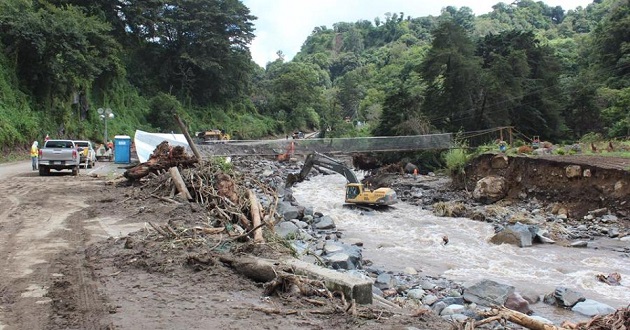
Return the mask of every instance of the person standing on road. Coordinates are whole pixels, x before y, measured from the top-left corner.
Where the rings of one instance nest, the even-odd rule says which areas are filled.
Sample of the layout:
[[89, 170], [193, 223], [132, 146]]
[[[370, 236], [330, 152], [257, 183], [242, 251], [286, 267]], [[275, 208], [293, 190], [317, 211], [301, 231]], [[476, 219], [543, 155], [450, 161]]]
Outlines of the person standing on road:
[[32, 170], [38, 170], [38, 142], [36, 141], [34, 141], [31, 147], [30, 154], [32, 162]]

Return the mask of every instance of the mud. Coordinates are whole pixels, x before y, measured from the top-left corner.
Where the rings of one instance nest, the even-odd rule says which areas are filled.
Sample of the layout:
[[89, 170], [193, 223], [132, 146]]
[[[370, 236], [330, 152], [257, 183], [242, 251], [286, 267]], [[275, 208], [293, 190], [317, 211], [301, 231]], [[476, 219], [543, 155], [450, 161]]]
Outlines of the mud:
[[345, 311], [340, 297], [309, 302], [304, 297], [287, 294], [265, 296], [263, 284], [253, 282], [217, 260], [221, 254], [262, 256], [271, 258], [288, 253], [283, 245], [267, 236], [269, 244], [257, 245], [232, 240], [224, 235], [200, 236], [195, 240], [177, 240], [158, 237], [148, 224], [163, 225], [168, 224], [175, 229], [208, 223], [209, 215], [197, 205], [168, 203], [151, 196], [153, 188], [112, 184], [121, 173], [113, 164], [98, 164], [104, 174], [97, 175], [83, 171], [78, 178], [60, 174], [42, 178], [27, 170], [29, 165], [24, 163], [23, 170], [0, 168], [0, 252], [4, 257], [0, 261], [0, 329], [221, 329], [286, 329], [293, 328], [316, 329], [400, 329], [411, 326], [421, 329], [442, 329], [450, 326], [442, 320], [430, 315], [410, 316], [408, 311], [391, 311], [381, 306], [358, 306], [355, 316]]

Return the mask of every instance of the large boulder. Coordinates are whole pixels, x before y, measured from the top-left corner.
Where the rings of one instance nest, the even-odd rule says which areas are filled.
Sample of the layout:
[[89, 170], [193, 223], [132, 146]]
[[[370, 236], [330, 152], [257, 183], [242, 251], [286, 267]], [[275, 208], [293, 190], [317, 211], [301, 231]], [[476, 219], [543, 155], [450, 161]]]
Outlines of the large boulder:
[[565, 167], [565, 173], [567, 177], [568, 178], [582, 177], [582, 171], [581, 166], [577, 165], [570, 165]]
[[545, 296], [544, 301], [545, 303], [553, 305], [557, 305], [561, 307], [572, 307], [578, 303], [586, 300], [583, 294], [574, 290], [563, 287], [557, 287], [554, 292], [549, 294]]
[[508, 296], [504, 306], [510, 309], [516, 311], [529, 315], [533, 313], [530, 307], [529, 302], [518, 293], [515, 292]]
[[319, 218], [315, 218], [314, 221], [313, 228], [317, 230], [335, 229], [335, 224], [333, 220], [330, 216], [323, 216]]
[[591, 317], [598, 315], [605, 315], [613, 313], [617, 310], [616, 309], [606, 304], [601, 303], [590, 299], [587, 299], [583, 301], [578, 303], [573, 306], [572, 311]]
[[374, 286], [382, 290], [390, 289], [391, 288], [395, 288], [398, 284], [398, 282], [395, 277], [390, 274], [386, 273], [382, 273], [380, 274], [379, 274], [375, 281]]
[[522, 224], [517, 224], [510, 226], [499, 232], [493, 236], [490, 240], [491, 243], [499, 245], [502, 244], [510, 244], [522, 247], [532, 246], [533, 236], [530, 227]]
[[294, 206], [289, 202], [280, 202], [278, 205], [278, 209], [279, 213], [283, 215], [284, 220], [299, 219], [300, 217], [300, 210], [298, 207]]
[[469, 302], [475, 303], [482, 306], [503, 305], [509, 296], [515, 292], [515, 288], [512, 286], [503, 284], [489, 280], [484, 280], [469, 287], [464, 290], [464, 299]]
[[473, 194], [473, 198], [481, 202], [486, 204], [490, 204], [495, 202], [504, 198], [507, 194], [508, 187], [506, 179], [500, 176], [488, 176], [479, 180], [476, 184]]
[[295, 224], [293, 222], [287, 221], [283, 221], [278, 223], [277, 223], [274, 228], [277, 235], [283, 238], [291, 237], [295, 237], [298, 235], [299, 231], [299, 227]]
[[419, 172], [419, 167], [411, 163], [407, 163], [404, 168], [404, 170], [406, 173], [413, 174], [415, 170], [416, 171]]
[[339, 269], [352, 270], [361, 268], [362, 254], [360, 247], [345, 244], [340, 242], [331, 241], [327, 241], [323, 249], [323, 259], [332, 269]]

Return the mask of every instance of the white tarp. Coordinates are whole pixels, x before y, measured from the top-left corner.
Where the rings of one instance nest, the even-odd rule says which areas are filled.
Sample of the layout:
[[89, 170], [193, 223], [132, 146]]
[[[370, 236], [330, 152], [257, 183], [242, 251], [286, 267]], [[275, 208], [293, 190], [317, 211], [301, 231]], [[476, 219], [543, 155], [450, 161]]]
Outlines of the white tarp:
[[146, 162], [151, 154], [160, 143], [166, 140], [171, 146], [176, 146], [180, 145], [190, 149], [187, 141], [183, 134], [165, 133], [151, 133], [139, 130], [136, 130], [134, 140], [137, 155], [140, 162]]

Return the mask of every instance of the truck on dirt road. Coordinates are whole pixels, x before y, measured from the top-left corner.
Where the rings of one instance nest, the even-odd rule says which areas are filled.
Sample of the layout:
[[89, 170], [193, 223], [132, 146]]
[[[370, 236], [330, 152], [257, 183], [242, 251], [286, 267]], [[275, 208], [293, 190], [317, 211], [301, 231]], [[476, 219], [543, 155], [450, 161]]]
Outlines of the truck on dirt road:
[[72, 140], [47, 140], [39, 150], [39, 156], [38, 163], [40, 176], [49, 175], [51, 169], [58, 171], [65, 170], [71, 170], [73, 176], [79, 175], [80, 158], [79, 151]]

